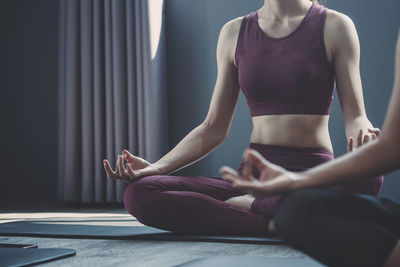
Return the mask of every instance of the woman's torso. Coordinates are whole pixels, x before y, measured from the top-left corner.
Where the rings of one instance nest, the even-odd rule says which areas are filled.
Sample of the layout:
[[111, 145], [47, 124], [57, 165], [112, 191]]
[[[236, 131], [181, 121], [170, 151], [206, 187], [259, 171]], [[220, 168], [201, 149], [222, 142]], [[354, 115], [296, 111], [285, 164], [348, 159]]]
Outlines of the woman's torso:
[[328, 126], [329, 115], [315, 115], [293, 114], [286, 114], [284, 115], [272, 115], [256, 116], [252, 118], [253, 127], [250, 139], [250, 143], [270, 144], [286, 146], [310, 147], [323, 148], [333, 152]]
[[[254, 12], [243, 18], [235, 54], [235, 62], [238, 68], [239, 82], [250, 108], [252, 115], [253, 128], [250, 142], [255, 143], [289, 146], [324, 148], [332, 152], [332, 147], [328, 127], [330, 105], [332, 98], [334, 77], [330, 56], [330, 52], [324, 42], [323, 33], [326, 12], [325, 8], [315, 5], [309, 7], [305, 15], [294, 17], [283, 23], [276, 25], [272, 22], [261, 18], [258, 12]], [[258, 90], [247, 90], [251, 87], [258, 86], [257, 83], [263, 83], [262, 91]], [[267, 92], [272, 86], [276, 91]], [[269, 103], [258, 101], [264, 99]], [[260, 102], [254, 104], [253, 100]], [[313, 91], [308, 90], [309, 86]], [[303, 105], [298, 103], [303, 101]], [[246, 38], [243, 42], [242, 38]]]

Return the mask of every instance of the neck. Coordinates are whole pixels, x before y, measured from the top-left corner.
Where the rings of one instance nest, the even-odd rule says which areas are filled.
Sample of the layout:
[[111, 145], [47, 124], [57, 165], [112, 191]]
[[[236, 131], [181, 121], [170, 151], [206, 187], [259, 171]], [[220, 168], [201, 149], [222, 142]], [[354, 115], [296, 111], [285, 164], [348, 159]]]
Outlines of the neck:
[[284, 19], [284, 18], [293, 16], [302, 15], [308, 10], [312, 3], [310, 0], [264, 0], [264, 4], [262, 8], [260, 8], [260, 16], [261, 16], [278, 20]]

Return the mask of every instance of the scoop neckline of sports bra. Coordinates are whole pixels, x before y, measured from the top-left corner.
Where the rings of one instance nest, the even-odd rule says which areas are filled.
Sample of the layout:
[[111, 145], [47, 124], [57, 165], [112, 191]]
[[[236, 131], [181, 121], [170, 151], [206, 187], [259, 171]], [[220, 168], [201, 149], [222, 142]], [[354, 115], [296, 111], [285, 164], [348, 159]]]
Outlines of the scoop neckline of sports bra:
[[315, 3], [313, 2], [306, 14], [302, 20], [296, 27], [294, 30], [287, 35], [285, 36], [276, 38], [274, 37], [269, 36], [268, 34], [263, 31], [259, 24], [258, 20], [259, 18], [258, 14], [260, 9], [256, 10], [255, 15], [256, 24], [259, 31], [267, 38], [273, 40], [282, 40], [288, 38], [297, 32], [300, 27], [301, 29], [301, 27], [309, 16], [311, 12], [314, 7]]

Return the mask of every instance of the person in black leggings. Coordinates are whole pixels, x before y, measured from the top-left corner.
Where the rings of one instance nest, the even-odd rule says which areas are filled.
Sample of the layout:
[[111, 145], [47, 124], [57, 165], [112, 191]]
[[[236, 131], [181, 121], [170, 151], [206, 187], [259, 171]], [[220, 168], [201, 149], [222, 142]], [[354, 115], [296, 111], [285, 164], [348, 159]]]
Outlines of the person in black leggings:
[[[300, 173], [290, 172], [266, 160], [256, 151], [247, 148], [244, 154], [245, 166], [242, 175], [225, 165], [220, 170], [225, 180], [231, 182], [233, 187], [246, 191], [258, 198], [279, 194], [284, 194], [274, 214], [275, 227], [279, 234], [292, 246], [308, 254], [321, 262], [330, 266], [400, 266], [400, 202], [389, 198], [378, 198], [366, 195], [321, 188], [367, 179], [396, 170], [400, 168], [400, 33], [396, 53], [396, 61], [395, 82], [392, 97], [381, 135], [379, 129], [369, 129], [372, 135], [371, 140], [367, 137], [356, 139], [357, 144], [367, 143], [355, 152], [347, 154], [337, 159]], [[257, 180], [252, 174], [255, 168], [260, 174]]]
[[360, 194], [354, 194], [323, 189], [303, 189], [288, 194], [280, 203], [274, 217], [276, 229], [285, 239], [288, 243], [330, 266], [382, 266], [400, 238], [400, 202], [386, 198], [378, 198]]

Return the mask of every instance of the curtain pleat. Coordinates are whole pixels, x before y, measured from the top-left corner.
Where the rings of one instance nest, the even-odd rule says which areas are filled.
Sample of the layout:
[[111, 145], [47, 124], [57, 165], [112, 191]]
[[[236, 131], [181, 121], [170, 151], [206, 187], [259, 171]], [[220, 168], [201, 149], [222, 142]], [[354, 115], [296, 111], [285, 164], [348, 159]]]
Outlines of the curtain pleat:
[[138, 124], [137, 113], [138, 107], [137, 102], [137, 90], [133, 90], [137, 87], [137, 76], [135, 71], [136, 67], [135, 63], [136, 45], [136, 30], [134, 26], [135, 24], [135, 9], [134, 5], [132, 1], [127, 1], [125, 18], [126, 18], [126, 28], [127, 44], [126, 49], [127, 69], [127, 73], [131, 74], [127, 76], [127, 93], [128, 116], [128, 144], [134, 154], [139, 154], [139, 150], [138, 148], [139, 142], [138, 138], [139, 134], [138, 129]]
[[151, 161], [158, 159], [167, 150], [165, 87], [164, 77], [163, 65], [158, 63], [164, 60], [151, 60], [148, 2], [143, 0], [60, 0], [59, 52], [58, 115], [59, 181], [58, 194], [60, 199], [65, 201], [90, 203], [107, 202], [118, 202], [122, 200], [125, 184], [119, 181], [108, 179], [104, 171], [102, 162], [105, 157], [115, 166], [117, 156], [126, 148], [132, 153]]
[[[111, 8], [111, 0], [105, 0], [105, 9], [104, 7], [105, 15], [105, 21], [104, 25], [105, 31], [105, 51], [104, 55], [105, 59], [105, 81], [106, 103], [106, 158], [109, 159], [111, 163], [115, 163], [117, 160], [112, 160], [116, 155], [115, 145], [114, 130], [115, 125], [114, 122], [114, 113], [113, 104], [114, 100], [113, 87], [113, 74], [112, 61], [113, 63], [112, 55], [113, 46], [112, 37], [112, 31]], [[106, 200], [110, 202], [115, 201], [115, 181], [107, 179], [107, 183]]]
[[94, 116], [94, 149], [93, 153], [94, 163], [94, 202], [106, 202], [106, 175], [103, 169], [102, 161], [104, 157], [106, 149], [106, 134], [105, 113], [106, 109], [105, 100], [105, 60], [104, 56], [105, 52], [104, 7], [104, 3], [101, 1], [95, 0], [93, 4], [93, 67], [94, 71], [93, 75], [94, 95], [94, 104], [93, 108]]
[[92, 15], [93, 11], [92, 0], [81, 1], [81, 35], [80, 39], [81, 49], [81, 72], [82, 76], [81, 81], [81, 99], [86, 101], [82, 101], [81, 105], [82, 115], [81, 113], [82, 122], [82, 166], [86, 166], [82, 168], [82, 195], [81, 197], [83, 202], [92, 202], [94, 198], [94, 189], [93, 185], [94, 181], [94, 143], [93, 134], [94, 130], [93, 109], [93, 48], [93, 34]]
[[[142, 41], [136, 42], [134, 59], [135, 65], [135, 69], [143, 68], [143, 71], [137, 72], [136, 81], [136, 87], [141, 88], [145, 86], [143, 79], [143, 75], [146, 67], [143, 60], [144, 53], [140, 52], [145, 52], [143, 47], [145, 43]], [[145, 115], [143, 116], [137, 116], [138, 128], [138, 147], [137, 149], [139, 154], [146, 155], [145, 146], [145, 131], [146, 133], [145, 124]], [[134, 15], [135, 20], [134, 24], [135, 28], [134, 32], [135, 36], [135, 40], [140, 39], [143, 35], [142, 27], [138, 26], [141, 20], [142, 7], [141, 9], [141, 1], [138, 1], [134, 8]], [[145, 99], [143, 90], [137, 90], [137, 99], [136, 101], [138, 114], [144, 114], [144, 103]]]
[[[115, 149], [120, 152], [124, 149], [128, 149], [127, 126], [127, 101], [126, 78], [127, 74], [126, 69], [126, 45], [125, 14], [125, 1], [121, 0], [112, 0], [112, 30], [113, 38], [112, 36], [113, 44], [113, 74], [114, 107], [115, 137]], [[120, 181], [117, 182], [116, 195], [116, 199], [122, 199], [123, 194], [124, 184]]]
[[[57, 194], [62, 200], [64, 197], [64, 186], [65, 162], [65, 121], [65, 80], [65, 69], [60, 66], [58, 70], [58, 106], [57, 113], [58, 140], [57, 138], [58, 146], [58, 171], [57, 190]], [[58, 58], [58, 62], [66, 62], [65, 54], [65, 50], [66, 20], [66, 0], [60, 0], [59, 5], [59, 16], [60, 16], [58, 44], [59, 49]]]
[[[68, 0], [66, 3], [67, 10], [66, 15], [66, 42], [65, 50], [66, 54], [65, 67], [65, 118], [65, 128], [64, 149], [65, 153], [64, 172], [64, 193], [69, 192], [63, 196], [66, 201], [72, 201], [76, 200], [81, 201], [81, 179], [77, 179], [82, 174], [82, 161], [81, 146], [82, 142], [81, 137], [81, 107], [80, 86], [81, 74], [80, 57], [81, 53], [80, 48], [80, 6], [78, 0]], [[75, 177], [70, 179], [67, 177]]]

